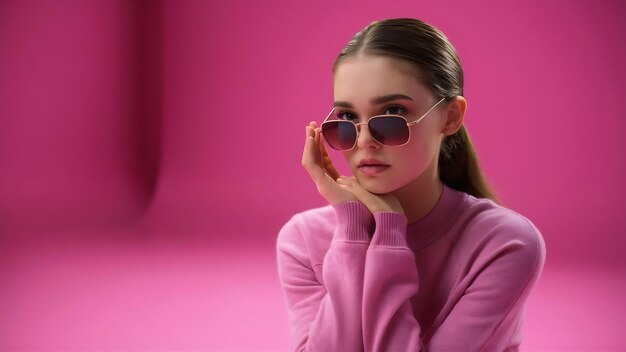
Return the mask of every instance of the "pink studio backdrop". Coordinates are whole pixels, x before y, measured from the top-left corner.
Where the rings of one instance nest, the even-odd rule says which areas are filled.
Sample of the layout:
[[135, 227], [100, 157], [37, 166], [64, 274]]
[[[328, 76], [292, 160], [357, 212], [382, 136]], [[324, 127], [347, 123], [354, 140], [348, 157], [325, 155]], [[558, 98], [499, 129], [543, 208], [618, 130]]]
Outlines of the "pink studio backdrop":
[[[305, 123], [323, 119], [332, 101], [330, 66], [351, 35], [373, 20], [391, 17], [418, 17], [443, 30], [457, 48], [465, 70], [468, 111], [465, 120], [484, 169], [504, 204], [531, 219], [544, 234], [548, 251], [545, 272], [528, 304], [523, 350], [626, 350], [623, 327], [626, 322], [626, 246], [624, 128], [626, 3], [617, 0], [591, 1], [539, 1], [510, 4], [494, 1], [471, 3], [466, 2], [256, 1], [0, 0], [0, 350], [285, 350], [289, 347], [287, 316], [276, 273], [275, 238], [282, 224], [295, 212], [325, 204], [300, 164]], [[346, 173], [339, 153], [332, 155]]]

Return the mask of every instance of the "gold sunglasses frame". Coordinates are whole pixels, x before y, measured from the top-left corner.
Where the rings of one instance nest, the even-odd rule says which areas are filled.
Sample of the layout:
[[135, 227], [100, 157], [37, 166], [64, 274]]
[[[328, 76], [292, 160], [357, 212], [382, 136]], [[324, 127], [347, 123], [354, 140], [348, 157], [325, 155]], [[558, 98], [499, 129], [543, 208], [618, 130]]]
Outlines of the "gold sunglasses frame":
[[[369, 125], [370, 120], [374, 118], [395, 117], [399, 117], [405, 120], [407, 127], [410, 127], [417, 124], [433, 110], [437, 106], [446, 99], [445, 97], [440, 100], [421, 116], [416, 120], [412, 122], [408, 122], [404, 116], [391, 114], [381, 115], [376, 115], [369, 118], [366, 122], [356, 123], [351, 121], [343, 120], [334, 120], [328, 121], [329, 117], [331, 116], [335, 109], [335, 108], [332, 109], [322, 123], [320, 127], [322, 127], [320, 132], [323, 136], [323, 125], [329, 122], [338, 121], [343, 121], [351, 123], [355, 126], [356, 132], [356, 137], [354, 143], [351, 148], [345, 149], [336, 149], [327, 141], [325, 136], [326, 143], [333, 149], [340, 151], [347, 151], [353, 149], [357, 144], [360, 132], [360, 128], [357, 126], [364, 125]], [[387, 145], [379, 141], [372, 135], [372, 138], [378, 143], [385, 146], [392, 147], [399, 147], [408, 144], [411, 138], [411, 130], [412, 129], [408, 128], [409, 134], [406, 142], [402, 144], [398, 145]]]

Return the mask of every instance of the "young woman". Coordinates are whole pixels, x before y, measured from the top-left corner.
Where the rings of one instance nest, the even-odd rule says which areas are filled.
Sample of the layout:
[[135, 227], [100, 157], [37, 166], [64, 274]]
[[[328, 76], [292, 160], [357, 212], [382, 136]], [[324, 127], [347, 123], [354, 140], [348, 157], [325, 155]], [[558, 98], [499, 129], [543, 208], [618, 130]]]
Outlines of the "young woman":
[[[524, 304], [542, 270], [545, 259], [545, 245], [538, 229], [525, 217], [498, 204], [483, 176], [463, 121], [467, 103], [463, 95], [463, 72], [455, 49], [440, 31], [421, 21], [413, 19], [391, 19], [372, 23], [354, 36], [338, 57], [333, 68], [334, 107], [321, 126], [312, 121], [307, 127], [302, 164], [329, 205], [294, 215], [282, 228], [277, 239], [278, 273], [287, 303], [293, 351], [515, 351], [520, 346]], [[342, 150], [354, 176], [339, 176], [326, 152], [322, 137], [331, 148]]]

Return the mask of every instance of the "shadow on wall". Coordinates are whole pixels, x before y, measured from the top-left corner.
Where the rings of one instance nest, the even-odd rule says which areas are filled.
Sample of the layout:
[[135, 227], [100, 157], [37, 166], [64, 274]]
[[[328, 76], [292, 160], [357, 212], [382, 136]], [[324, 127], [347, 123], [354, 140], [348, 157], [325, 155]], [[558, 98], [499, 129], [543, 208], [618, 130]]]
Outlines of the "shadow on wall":
[[145, 211], [155, 191], [161, 153], [163, 70], [163, 1], [50, 1], [0, 1], [0, 49], [4, 54], [0, 58], [0, 163], [0, 233], [16, 235], [57, 232], [72, 232], [103, 228], [114, 228], [135, 222]]

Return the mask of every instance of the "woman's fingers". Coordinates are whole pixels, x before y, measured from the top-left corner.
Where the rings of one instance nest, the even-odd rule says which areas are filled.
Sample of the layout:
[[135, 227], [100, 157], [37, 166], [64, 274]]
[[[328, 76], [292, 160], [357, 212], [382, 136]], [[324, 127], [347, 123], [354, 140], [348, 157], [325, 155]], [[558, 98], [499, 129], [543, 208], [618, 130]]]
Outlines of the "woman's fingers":
[[339, 176], [330, 159], [321, 141], [320, 131], [315, 122], [311, 122], [306, 128], [306, 139], [302, 159], [302, 165], [307, 171], [315, 183], [319, 193], [331, 204], [335, 204], [349, 200], [355, 200], [354, 195], [348, 191], [341, 188], [335, 181]]
[[357, 199], [367, 205], [369, 204], [372, 205], [378, 201], [377, 197], [373, 194], [363, 188], [358, 182], [355, 177], [341, 177], [337, 179], [338, 183], [344, 186], [350, 190], [354, 194]]
[[318, 178], [321, 177], [323, 172], [329, 175], [334, 181], [338, 178], [339, 174], [334, 166], [322, 141], [321, 140], [321, 134], [319, 129], [313, 120], [306, 128], [306, 138], [305, 149], [303, 155], [303, 165], [316, 181], [322, 181]]
[[302, 158], [302, 165], [307, 171], [310, 175], [315, 181], [319, 180], [321, 176], [322, 178], [324, 172], [320, 165], [321, 161], [321, 154], [318, 149], [316, 145], [316, 133], [313, 126], [313, 123], [310, 123], [306, 128], [306, 140]]
[[405, 213], [399, 201], [392, 193], [382, 194], [374, 194], [363, 188], [355, 177], [340, 177], [337, 181], [341, 186], [348, 190], [361, 202], [366, 205], [372, 214], [381, 211], [393, 211], [403, 213]]
[[330, 177], [334, 180], [335, 180], [340, 176], [338, 172], [332, 163], [332, 161], [323, 143], [320, 143], [320, 146], [322, 158], [322, 163], [323, 167]]

